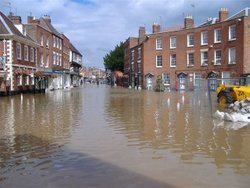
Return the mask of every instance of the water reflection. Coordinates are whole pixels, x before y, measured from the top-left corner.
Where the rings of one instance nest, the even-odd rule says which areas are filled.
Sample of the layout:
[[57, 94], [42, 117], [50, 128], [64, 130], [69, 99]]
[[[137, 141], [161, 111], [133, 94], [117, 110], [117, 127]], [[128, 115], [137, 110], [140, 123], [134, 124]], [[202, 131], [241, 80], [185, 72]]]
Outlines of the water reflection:
[[[249, 145], [250, 137], [250, 128], [246, 127], [238, 130], [227, 129], [229, 123], [225, 122], [223, 126], [219, 127], [214, 124], [214, 120], [212, 116], [217, 104], [215, 100], [209, 101], [207, 92], [203, 95], [192, 92], [180, 93], [175, 92], [165, 93], [154, 93], [141, 91], [135, 92], [131, 96], [129, 92], [120, 93], [116, 92], [112, 93], [106, 110], [113, 122], [111, 124], [117, 132], [121, 132], [127, 137], [129, 146], [136, 146], [142, 150], [148, 148], [152, 148], [156, 150], [170, 150], [175, 153], [179, 153], [180, 158], [184, 164], [205, 164], [201, 157], [209, 159], [208, 163], [213, 163], [219, 168], [228, 167], [233, 168], [235, 173], [242, 174], [250, 174], [250, 149]], [[157, 159], [164, 157], [162, 155], [155, 157]], [[212, 99], [217, 99], [213, 95]]]
[[19, 187], [42, 187], [46, 185], [52, 187], [79, 187], [83, 186], [90, 187], [201, 187], [246, 187], [250, 182], [250, 126], [240, 128], [234, 124], [213, 119], [213, 112], [217, 109], [216, 96], [205, 91], [195, 92], [169, 92], [159, 93], [101, 86], [90, 85], [70, 90], [56, 91], [50, 93], [38, 95], [22, 95], [0, 98], [1, 111], [0, 116], [0, 187], [16, 187], [23, 182]]

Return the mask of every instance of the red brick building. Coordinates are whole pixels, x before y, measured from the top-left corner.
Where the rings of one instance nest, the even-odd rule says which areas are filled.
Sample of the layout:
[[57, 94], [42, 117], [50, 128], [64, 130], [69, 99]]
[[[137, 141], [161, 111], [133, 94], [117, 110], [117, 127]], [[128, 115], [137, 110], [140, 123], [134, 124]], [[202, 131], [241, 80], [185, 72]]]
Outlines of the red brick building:
[[0, 55], [1, 59], [0, 64], [0, 93], [5, 95], [23, 92], [33, 91], [35, 87], [35, 76], [37, 60], [37, 50], [39, 46], [36, 42], [31, 39], [26, 35], [22, 33], [23, 27], [15, 27], [14, 23], [18, 24], [21, 23], [21, 17], [10, 14], [8, 19], [2, 12], [0, 12]]
[[[159, 24], [154, 23], [152, 28], [153, 32], [146, 35], [144, 27], [140, 27], [138, 38], [129, 38], [125, 43], [125, 55], [124, 72], [128, 79], [128, 86], [135, 87], [153, 89], [155, 86], [157, 77], [160, 76], [167, 87], [182, 89], [192, 88], [198, 84], [197, 81], [202, 78], [220, 78], [225, 79], [239, 76], [243, 73], [250, 72], [250, 9], [246, 8], [230, 17], [227, 8], [221, 8], [219, 14], [219, 18], [208, 18], [208, 20], [199, 26], [194, 26], [194, 21], [192, 16], [186, 16], [184, 20], [184, 27], [182, 28], [162, 31]], [[210, 82], [212, 87], [216, 83]], [[137, 43], [135, 44], [136, 39]]]

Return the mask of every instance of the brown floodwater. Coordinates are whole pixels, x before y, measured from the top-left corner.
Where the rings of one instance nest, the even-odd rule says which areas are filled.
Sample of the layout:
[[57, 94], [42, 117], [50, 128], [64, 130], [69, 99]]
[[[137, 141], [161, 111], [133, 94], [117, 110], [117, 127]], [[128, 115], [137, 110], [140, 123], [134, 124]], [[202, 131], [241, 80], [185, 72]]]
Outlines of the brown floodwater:
[[175, 188], [198, 188], [202, 187], [227, 188], [250, 188], [250, 124], [226, 122], [213, 118], [213, 114], [218, 108], [215, 93], [209, 93], [205, 91], [187, 92], [178, 92], [174, 91], [158, 93], [150, 91], [131, 90], [123, 88], [89, 84], [79, 88], [49, 92], [45, 94], [26, 94], [0, 98], [0, 188], [31, 188], [35, 187], [48, 188], [75, 188], [86, 187], [109, 188], [113, 187], [126, 188], [156, 188], [160, 187]]

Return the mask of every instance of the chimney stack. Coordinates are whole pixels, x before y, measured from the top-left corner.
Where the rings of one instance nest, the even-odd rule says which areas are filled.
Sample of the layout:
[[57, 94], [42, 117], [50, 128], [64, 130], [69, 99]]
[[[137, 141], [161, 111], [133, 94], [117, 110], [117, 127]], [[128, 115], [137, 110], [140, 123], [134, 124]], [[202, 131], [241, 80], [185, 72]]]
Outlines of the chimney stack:
[[185, 29], [194, 27], [194, 21], [192, 16], [190, 15], [189, 15], [185, 17], [184, 22], [184, 27]]
[[49, 15], [45, 15], [44, 14], [43, 19], [49, 21], [47, 22], [51, 23], [51, 19]]
[[228, 17], [228, 9], [226, 8], [221, 8], [219, 12], [219, 22], [221, 22], [227, 19]]
[[22, 22], [22, 20], [20, 16], [14, 16], [13, 12], [10, 12], [8, 16], [9, 19], [15, 24], [21, 24]]
[[157, 33], [160, 32], [160, 25], [156, 22], [154, 22], [152, 28], [153, 33]]
[[145, 32], [145, 27], [140, 27], [139, 30], [139, 42], [138, 40], [139, 44], [144, 41], [146, 37]]

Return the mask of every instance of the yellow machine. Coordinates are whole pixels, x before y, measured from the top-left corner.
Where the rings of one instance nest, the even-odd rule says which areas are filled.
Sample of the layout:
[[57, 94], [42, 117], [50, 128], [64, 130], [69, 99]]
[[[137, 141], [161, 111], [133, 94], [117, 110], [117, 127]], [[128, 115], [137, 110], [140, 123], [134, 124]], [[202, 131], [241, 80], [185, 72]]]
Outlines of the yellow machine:
[[239, 85], [220, 84], [218, 86], [216, 90], [217, 95], [219, 104], [234, 103], [232, 102], [242, 100], [249, 97], [250, 97], [250, 73], [246, 74], [242, 74], [240, 77], [239, 81]]

